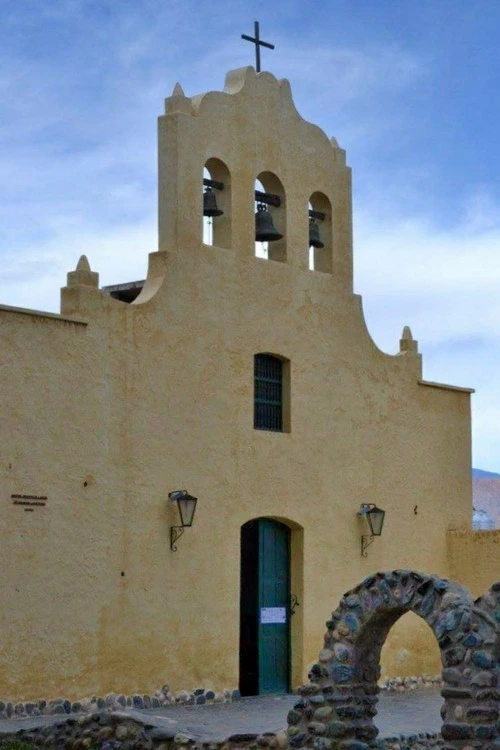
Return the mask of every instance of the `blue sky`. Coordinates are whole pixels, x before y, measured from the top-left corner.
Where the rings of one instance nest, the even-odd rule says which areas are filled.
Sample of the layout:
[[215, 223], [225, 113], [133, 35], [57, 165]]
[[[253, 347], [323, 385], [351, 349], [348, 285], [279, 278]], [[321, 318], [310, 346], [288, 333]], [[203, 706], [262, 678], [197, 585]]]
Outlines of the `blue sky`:
[[355, 290], [363, 295], [368, 326], [379, 347], [395, 353], [402, 327], [409, 324], [424, 356], [424, 378], [477, 388], [473, 401], [473, 465], [500, 472], [500, 151], [498, 140], [500, 113], [500, 4], [492, 0], [351, 0], [322, 2], [210, 0], [0, 0], [0, 271], [1, 303], [57, 311], [60, 287], [81, 253], [86, 253], [105, 284], [145, 277], [148, 252], [156, 249], [156, 119], [177, 80], [189, 95], [222, 88], [226, 71], [253, 63], [253, 48], [239, 36], [253, 33], [253, 20], [260, 19], [263, 38], [276, 44], [276, 51], [263, 50], [263, 69], [290, 80], [298, 111], [340, 142], [354, 171]]

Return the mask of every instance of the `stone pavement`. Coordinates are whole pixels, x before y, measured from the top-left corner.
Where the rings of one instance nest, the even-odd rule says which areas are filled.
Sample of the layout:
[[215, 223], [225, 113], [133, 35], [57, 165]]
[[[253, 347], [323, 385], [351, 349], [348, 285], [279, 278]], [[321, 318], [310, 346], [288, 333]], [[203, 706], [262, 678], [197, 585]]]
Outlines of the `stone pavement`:
[[[287, 713], [299, 697], [291, 695], [279, 696], [263, 696], [244, 698], [236, 702], [210, 705], [180, 706], [147, 710], [126, 710], [127, 715], [145, 725], [166, 729], [173, 734], [180, 733], [188, 735], [194, 739], [209, 742], [221, 742], [233, 735], [273, 733], [285, 728]], [[380, 737], [423, 732], [439, 732], [442, 723], [439, 712], [443, 701], [438, 690], [423, 689], [399, 693], [381, 693], [375, 722], [380, 731]], [[24, 719], [0, 721], [0, 734], [11, 733], [20, 727], [27, 730], [64, 721], [65, 717], [58, 715]]]

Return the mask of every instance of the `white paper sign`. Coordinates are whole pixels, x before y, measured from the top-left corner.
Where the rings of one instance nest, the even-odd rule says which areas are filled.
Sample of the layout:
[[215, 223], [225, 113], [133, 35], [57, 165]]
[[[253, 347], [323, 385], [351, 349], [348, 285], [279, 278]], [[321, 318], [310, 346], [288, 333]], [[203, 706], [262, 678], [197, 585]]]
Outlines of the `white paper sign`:
[[282, 624], [287, 622], [286, 614], [286, 607], [264, 607], [260, 609], [260, 624]]

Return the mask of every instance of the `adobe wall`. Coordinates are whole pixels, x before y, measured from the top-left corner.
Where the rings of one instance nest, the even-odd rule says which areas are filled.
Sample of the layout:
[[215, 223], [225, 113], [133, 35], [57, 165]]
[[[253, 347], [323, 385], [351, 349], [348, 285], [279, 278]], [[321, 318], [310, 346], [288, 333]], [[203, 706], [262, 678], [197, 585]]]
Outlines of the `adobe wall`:
[[[91, 271], [80, 267], [62, 292], [62, 319], [32, 316], [8, 308], [0, 311], [2, 418], [0, 422], [0, 490], [2, 494], [0, 566], [11, 571], [1, 590], [0, 697], [10, 700], [146, 692], [168, 682], [172, 690], [238, 686], [240, 526], [262, 515], [284, 521], [292, 528], [292, 589], [301, 603], [292, 619], [292, 686], [300, 685], [318, 649], [325, 601], [335, 601], [373, 569], [414, 568], [449, 574], [446, 531], [470, 526], [470, 392], [421, 381], [421, 355], [407, 341], [396, 356], [380, 352], [367, 332], [359, 296], [352, 293], [350, 218], [350, 174], [341, 149], [295, 112], [287, 83], [246, 70], [231, 74], [227, 93], [214, 92], [195, 100], [176, 93], [160, 123], [160, 252], [151, 254], [147, 287], [132, 305], [119, 302], [98, 289]], [[253, 356], [259, 352], [275, 353], [291, 361], [291, 432], [278, 434], [253, 429]], [[266, 261], [253, 255], [253, 181], [265, 167], [278, 173], [285, 190], [286, 224], [291, 239], [286, 262]], [[234, 248], [202, 244], [201, 180], [206, 159], [226, 159], [234, 190], [232, 198]], [[331, 274], [307, 270], [307, 197], [317, 187], [331, 201], [336, 254]], [[194, 525], [181, 537], [176, 554], [169, 549], [169, 526], [178, 522], [167, 493], [184, 487], [199, 498]], [[367, 531], [357, 513], [364, 502], [373, 502], [387, 511], [384, 532], [361, 558], [359, 537]], [[11, 502], [15, 494], [47, 496], [46, 505], [29, 512]], [[409, 645], [408, 672], [419, 674], [419, 649]], [[401, 673], [388, 643], [388, 673]], [[412, 644], [411, 622], [404, 639]], [[69, 317], [87, 323], [79, 326], [64, 319]]]
[[492, 581], [496, 580], [500, 573], [500, 530], [482, 531], [468, 531], [463, 530], [448, 532], [448, 539], [450, 566], [450, 576], [455, 580], [459, 581], [469, 589], [474, 596], [479, 596], [486, 591]]
[[105, 668], [100, 639], [108, 601], [123, 596], [123, 582], [120, 577], [124, 552], [123, 499], [126, 482], [126, 460], [120, 442], [126, 433], [123, 421], [126, 401], [119, 356], [109, 357], [108, 328], [89, 325], [76, 315], [74, 320], [2, 306], [0, 310], [0, 386], [2, 409], [0, 424], [0, 502], [1, 564], [6, 573], [0, 592], [0, 632], [2, 637], [0, 695], [4, 699], [55, 697], [68, 690], [73, 697], [82, 697], [79, 686], [96, 684], [95, 673]]

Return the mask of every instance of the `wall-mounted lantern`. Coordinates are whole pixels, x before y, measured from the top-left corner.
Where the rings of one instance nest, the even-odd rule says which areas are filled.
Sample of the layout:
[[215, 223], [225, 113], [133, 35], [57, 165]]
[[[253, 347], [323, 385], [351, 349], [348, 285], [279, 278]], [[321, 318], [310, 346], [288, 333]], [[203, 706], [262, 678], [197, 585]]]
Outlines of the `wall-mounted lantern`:
[[180, 536], [184, 533], [184, 528], [192, 526], [194, 516], [197, 502], [197, 498], [191, 495], [185, 490], [171, 491], [168, 496], [170, 501], [177, 504], [182, 525], [170, 526], [170, 550], [177, 551], [176, 543]]
[[365, 517], [370, 530], [370, 535], [361, 535], [361, 553], [365, 558], [367, 555], [367, 548], [374, 540], [374, 536], [381, 536], [385, 515], [385, 511], [377, 507], [376, 504], [368, 503], [366, 504], [362, 504], [358, 515]]

